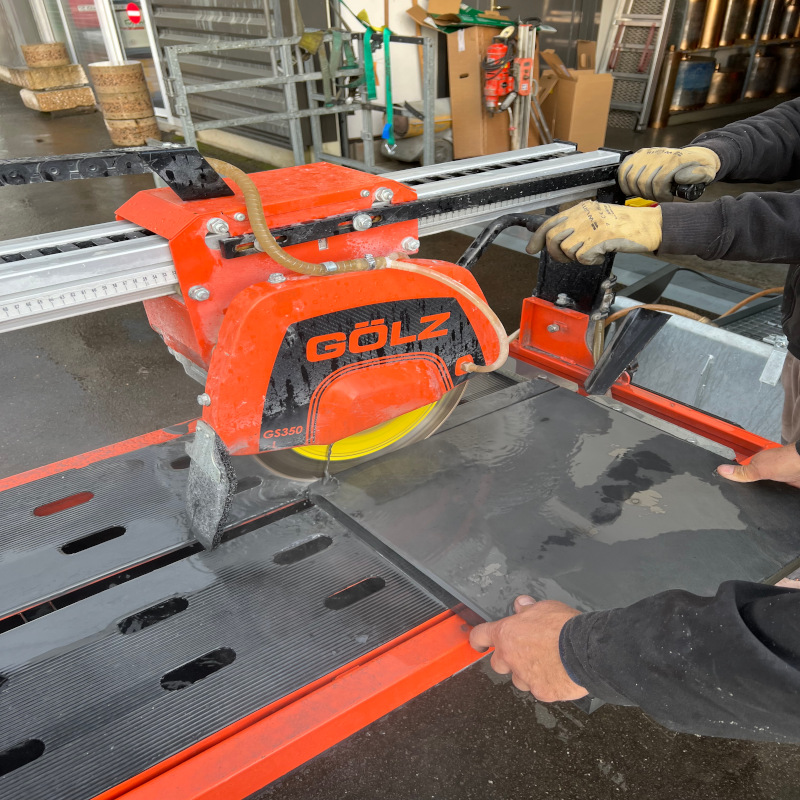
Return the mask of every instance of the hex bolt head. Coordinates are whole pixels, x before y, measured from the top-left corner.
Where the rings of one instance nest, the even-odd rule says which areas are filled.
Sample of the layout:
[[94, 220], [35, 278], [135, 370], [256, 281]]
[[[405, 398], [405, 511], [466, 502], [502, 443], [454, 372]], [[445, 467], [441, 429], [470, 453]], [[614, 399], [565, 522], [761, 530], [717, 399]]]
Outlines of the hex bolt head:
[[246, 220], [247, 218], [246, 214], [242, 212], [238, 212], [233, 215], [234, 220], [241, 222]]
[[372, 227], [372, 219], [370, 215], [364, 212], [356, 214], [353, 218], [352, 223], [354, 230], [359, 231], [365, 231]]
[[188, 296], [195, 301], [200, 302], [208, 300], [210, 296], [210, 292], [209, 289], [201, 285], [195, 285], [190, 288], [188, 292]]
[[366, 198], [370, 196], [370, 194], [371, 194], [369, 189], [362, 189], [360, 193], [361, 198]]
[[407, 237], [402, 240], [401, 245], [401, 249], [407, 252], [415, 252], [419, 251], [420, 247], [420, 241], [413, 237]]
[[211, 233], [217, 235], [225, 235], [229, 233], [229, 228], [227, 224], [222, 218], [215, 217], [208, 220], [207, 225], [207, 230]]
[[284, 274], [275, 272], [269, 275], [268, 282], [274, 284], [278, 284], [286, 281], [286, 277]]
[[558, 306], [565, 306], [569, 304], [570, 300], [569, 296], [565, 293], [559, 293], [556, 300], [555, 305]]
[[560, 331], [560, 326], [554, 323], [547, 326], [547, 331], [551, 333], [554, 333]]
[[391, 202], [394, 196], [394, 191], [387, 187], [379, 187], [375, 192], [374, 197], [377, 202], [383, 202], [387, 203]]
[[211, 398], [208, 393], [203, 393], [197, 396], [197, 401], [199, 405], [204, 406], [211, 406]]

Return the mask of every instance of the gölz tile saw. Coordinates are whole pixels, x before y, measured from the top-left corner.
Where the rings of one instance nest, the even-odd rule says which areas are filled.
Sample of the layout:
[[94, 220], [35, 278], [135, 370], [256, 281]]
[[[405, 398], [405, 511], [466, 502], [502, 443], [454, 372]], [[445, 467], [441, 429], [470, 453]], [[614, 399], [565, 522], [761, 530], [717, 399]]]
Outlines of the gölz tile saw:
[[[524, 300], [519, 337], [512, 342], [486, 304], [470, 268], [497, 236], [512, 225], [534, 230], [540, 219], [525, 212], [590, 196], [616, 199], [617, 152], [578, 153], [574, 145], [558, 144], [376, 176], [327, 163], [247, 175], [187, 148], [143, 149], [0, 163], [3, 192], [16, 185], [155, 171], [168, 186], [138, 193], [117, 211], [117, 221], [0, 244], [0, 331], [143, 300], [149, 321], [188, 373], [200, 383], [201, 419], [0, 481], [0, 797], [57, 800], [85, 798], [243, 798], [476, 660], [457, 602], [484, 617], [503, 615], [514, 592], [550, 585], [581, 608], [608, 607], [674, 584], [702, 590], [735, 561], [745, 578], [768, 574], [791, 558], [798, 503], [778, 490], [742, 498], [706, 478], [715, 455], [657, 428], [660, 420], [747, 456], [768, 443], [745, 430], [635, 386], [625, 369], [666, 320], [643, 310], [632, 313], [604, 347], [601, 325], [613, 299], [612, 258], [597, 267], [551, 264], [543, 253], [534, 295]], [[456, 264], [413, 258], [423, 234], [490, 222]], [[529, 379], [494, 375], [501, 389], [471, 391], [510, 351]], [[707, 508], [733, 509], [753, 530], [707, 531]], [[609, 391], [613, 408], [579, 396]], [[709, 541], [727, 556], [708, 562]], [[656, 500], [670, 509], [659, 516], [649, 511]], [[581, 453], [599, 476], [588, 476]]]
[[[232, 166], [214, 163], [239, 185], [235, 193], [195, 150], [134, 149], [120, 154], [52, 158], [35, 164], [19, 160], [5, 163], [2, 179], [5, 184], [153, 170], [173, 187], [139, 193], [117, 211], [118, 218], [136, 227], [117, 234], [133, 244], [132, 264], [139, 248], [168, 250], [175, 282], [157, 269], [124, 276], [132, 291], [119, 290], [119, 282], [101, 274], [86, 288], [74, 284], [87, 278], [83, 243], [67, 242], [39, 249], [40, 258], [30, 259], [26, 242], [8, 242], [1, 257], [11, 265], [0, 324], [7, 328], [84, 311], [103, 296], [115, 295], [108, 304], [142, 299], [142, 293], [164, 295], [144, 300], [150, 324], [191, 375], [199, 376], [206, 390], [198, 397], [203, 410], [190, 451], [188, 507], [196, 537], [208, 548], [219, 542], [237, 483], [230, 466], [230, 456], [256, 455], [272, 470], [290, 479], [310, 480], [430, 436], [460, 401], [470, 373], [494, 370], [506, 360], [509, 345], [502, 325], [486, 303], [470, 271], [457, 265], [406, 258], [418, 249], [419, 219], [428, 219], [440, 227], [459, 219], [478, 220], [500, 209], [590, 192], [613, 177], [619, 153], [578, 154], [573, 145], [556, 144], [507, 157], [477, 159], [448, 171], [438, 168], [404, 171], [407, 182], [372, 176], [326, 163], [247, 176]], [[66, 251], [68, 265], [59, 266], [65, 291], [36, 285], [49, 255], [57, 260]]]

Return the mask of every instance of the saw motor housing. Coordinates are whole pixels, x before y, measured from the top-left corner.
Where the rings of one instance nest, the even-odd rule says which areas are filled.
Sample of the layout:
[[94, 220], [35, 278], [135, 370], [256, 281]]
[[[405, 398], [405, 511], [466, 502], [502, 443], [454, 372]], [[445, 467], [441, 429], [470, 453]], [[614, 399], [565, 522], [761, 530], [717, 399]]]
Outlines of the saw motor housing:
[[[168, 239], [182, 293], [144, 302], [150, 324], [172, 351], [207, 374], [202, 420], [216, 432], [231, 455], [244, 455], [312, 445], [328, 445], [435, 402], [467, 379], [464, 363], [486, 364], [496, 358], [501, 348], [491, 323], [474, 305], [433, 278], [390, 269], [312, 276], [291, 272], [254, 248], [236, 259], [225, 258], [219, 240], [251, 232], [242, 194], [233, 183], [234, 196], [183, 202], [168, 188], [140, 192], [118, 210], [117, 215]], [[414, 190], [402, 184], [334, 164], [320, 163], [253, 174], [270, 228], [282, 228], [357, 210], [374, 219], [386, 202], [402, 203], [417, 199]], [[336, 236], [286, 247], [288, 253], [306, 261], [320, 263], [365, 257], [405, 257], [419, 233], [416, 219], [359, 231], [350, 225]], [[455, 280], [482, 298], [481, 291], [469, 270], [446, 262], [417, 259], [413, 263]]]

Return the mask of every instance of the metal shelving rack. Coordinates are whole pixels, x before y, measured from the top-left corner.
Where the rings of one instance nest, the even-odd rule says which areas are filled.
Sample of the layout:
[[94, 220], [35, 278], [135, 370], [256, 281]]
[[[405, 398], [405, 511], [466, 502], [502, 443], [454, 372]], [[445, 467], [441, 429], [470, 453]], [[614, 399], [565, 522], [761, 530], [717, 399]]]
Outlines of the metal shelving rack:
[[[739, 99], [732, 103], [707, 106], [702, 109], [690, 111], [672, 112], [669, 117], [709, 112], [709, 116], [722, 116], [744, 104], [762, 102], [768, 98], [749, 99], [745, 97], [756, 63], [755, 55], [760, 48], [772, 46], [783, 46], [800, 42], [800, 38], [773, 39], [762, 41], [761, 37], [766, 23], [769, 4], [764, 1], [761, 8], [753, 40], [747, 40], [737, 44], [705, 48], [697, 48], [678, 51], [679, 53], [689, 55], [714, 55], [722, 51], [735, 52], [749, 52], [749, 59]], [[712, 110], [719, 113], [710, 114]]]

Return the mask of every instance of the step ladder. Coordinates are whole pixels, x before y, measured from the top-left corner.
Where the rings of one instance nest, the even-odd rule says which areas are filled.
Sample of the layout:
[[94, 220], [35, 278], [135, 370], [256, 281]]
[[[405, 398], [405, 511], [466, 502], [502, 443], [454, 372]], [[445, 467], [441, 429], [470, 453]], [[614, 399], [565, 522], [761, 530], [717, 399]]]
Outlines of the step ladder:
[[647, 127], [652, 102], [666, 47], [668, 29], [675, 0], [617, 0], [608, 36], [602, 48], [598, 71], [607, 72], [615, 76], [608, 127], [641, 130]]

